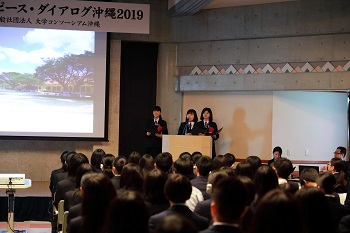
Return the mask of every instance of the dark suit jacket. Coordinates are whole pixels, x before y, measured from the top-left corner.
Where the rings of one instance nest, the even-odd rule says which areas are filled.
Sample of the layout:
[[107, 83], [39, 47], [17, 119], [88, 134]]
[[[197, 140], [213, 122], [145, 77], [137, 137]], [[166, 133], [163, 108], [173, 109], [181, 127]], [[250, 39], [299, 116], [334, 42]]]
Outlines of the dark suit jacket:
[[212, 218], [210, 208], [211, 203], [211, 199], [211, 198], [198, 203], [197, 204], [194, 210], [194, 212], [206, 218], [207, 218], [210, 222]]
[[208, 176], [197, 176], [197, 177], [191, 180], [192, 187], [193, 186], [197, 188], [202, 192], [204, 200], [210, 199], [211, 197], [211, 195], [207, 193], [206, 194], [206, 189], [208, 178]]
[[209, 224], [208, 220], [205, 218], [191, 211], [187, 206], [183, 205], [173, 205], [166, 210], [158, 214], [151, 216], [149, 220], [149, 228], [150, 232], [153, 232], [156, 228], [163, 220], [166, 216], [173, 214], [178, 214], [182, 216], [191, 222], [196, 226], [198, 230], [203, 230], [207, 228]]
[[232, 226], [228, 225], [212, 225], [207, 229], [203, 231], [199, 232], [202, 233], [241, 233], [242, 231], [237, 227]]
[[57, 207], [60, 200], [64, 200], [64, 196], [66, 192], [74, 190], [76, 187], [76, 182], [74, 177], [68, 177], [68, 178], [59, 182], [58, 182], [57, 186], [57, 190], [55, 194], [54, 201], [54, 205]]
[[[204, 131], [208, 130], [207, 129], [204, 124], [204, 121], [200, 121], [195, 123], [194, 127], [198, 127], [200, 129]], [[214, 139], [213, 138], [212, 154], [212, 158], [216, 157], [215, 145], [214, 140], [216, 140], [219, 138], [219, 134], [216, 134], [216, 138]], [[218, 130], [217, 125], [215, 122], [209, 122], [209, 127], [212, 127], [214, 129], [213, 134], [217, 133]]]
[[326, 196], [326, 200], [328, 201], [331, 211], [334, 223], [338, 226], [340, 221], [344, 216], [349, 215], [350, 215], [350, 209], [345, 206], [341, 205], [338, 198], [334, 197]]
[[162, 212], [168, 209], [170, 205], [169, 205], [168, 201], [167, 203], [161, 203], [153, 204], [147, 201], [145, 201], [146, 206], [148, 210], [149, 216], [153, 216], [154, 215]]
[[156, 133], [168, 134], [167, 123], [165, 120], [159, 119], [158, 123], [162, 128], [160, 132], [158, 132], [157, 128], [159, 127], [155, 125], [154, 120], [153, 118], [148, 120], [146, 125], [145, 134], [150, 131], [151, 135], [147, 136], [147, 144], [146, 142], [147, 148], [147, 153], [148, 153], [155, 157], [157, 154], [161, 152], [162, 144], [162, 138], [155, 136], [155, 132]]
[[77, 189], [69, 191], [64, 194], [64, 208], [65, 210], [69, 210], [72, 206], [76, 205], [82, 202], [82, 195], [80, 193], [79, 189]]
[[81, 203], [76, 205], [75, 205], [70, 208], [69, 211], [67, 218], [67, 222], [69, 226], [71, 220], [82, 215], [82, 205]]
[[111, 180], [112, 183], [116, 191], [120, 188], [120, 176], [114, 176]]
[[349, 233], [350, 231], [350, 215], [346, 216], [345, 216], [340, 220], [338, 232], [341, 233]]
[[269, 166], [276, 160], [273, 159], [269, 160], [268, 159], [268, 164]]
[[78, 233], [83, 222], [84, 218], [81, 216], [79, 216], [75, 218], [70, 221], [70, 222], [67, 226], [67, 233]]
[[56, 180], [56, 175], [60, 173], [63, 173], [63, 169], [61, 168], [57, 169], [56, 169], [51, 172], [50, 181], [50, 183], [49, 188], [52, 194], [52, 198], [56, 190], [57, 181]]
[[188, 122], [182, 122], [179, 127], [177, 135], [185, 135], [189, 133], [191, 133], [192, 130], [194, 126], [194, 124], [192, 128], [188, 127]]

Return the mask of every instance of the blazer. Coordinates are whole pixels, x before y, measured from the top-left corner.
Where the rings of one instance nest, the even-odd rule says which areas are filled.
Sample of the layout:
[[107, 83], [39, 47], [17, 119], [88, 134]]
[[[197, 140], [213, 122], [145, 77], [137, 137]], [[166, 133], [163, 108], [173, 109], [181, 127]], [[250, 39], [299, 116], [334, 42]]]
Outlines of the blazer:
[[206, 190], [208, 178], [207, 176], [202, 176], [200, 175], [190, 181], [192, 185], [193, 186], [197, 188], [202, 192], [204, 200], [210, 199], [211, 197], [211, 195], [207, 193], [206, 194]]
[[57, 208], [60, 200], [64, 200], [64, 196], [66, 192], [71, 191], [75, 189], [76, 189], [76, 181], [74, 177], [68, 177], [68, 178], [59, 182], [58, 182], [57, 186], [57, 190], [55, 194], [54, 201], [53, 205], [54, 204]]
[[242, 231], [237, 227], [236, 227], [229, 225], [212, 225], [207, 229], [203, 231], [200, 231], [200, 233], [242, 233]]
[[195, 121], [192, 128], [190, 128], [187, 126], [189, 122], [182, 122], [179, 127], [177, 135], [185, 135], [189, 133], [191, 133], [191, 132], [193, 128], [195, 123], [196, 123]]
[[[147, 131], [151, 133], [151, 135], [147, 136], [147, 147], [162, 147], [162, 138], [155, 136], [155, 133], [157, 133], [157, 127], [154, 122], [154, 119], [152, 118], [147, 121], [146, 126], [145, 135]], [[161, 119], [159, 119], [158, 124], [159, 125], [162, 127], [161, 132], [163, 134], [168, 134], [167, 123], [165, 120]]]
[[211, 205], [211, 199], [211, 198], [198, 203], [195, 208], [194, 211], [196, 213], [206, 218], [207, 218], [210, 222], [212, 218], [211, 213], [210, 207]]
[[116, 176], [114, 176], [111, 180], [112, 183], [116, 191], [120, 188], [120, 175]]
[[149, 220], [149, 228], [150, 232], [153, 232], [156, 228], [163, 220], [166, 216], [173, 214], [178, 214], [182, 216], [194, 224], [198, 230], [203, 230], [207, 228], [209, 224], [208, 220], [205, 218], [191, 211], [187, 206], [183, 205], [177, 205], [175, 204], [164, 211], [158, 214], [151, 216]]
[[[200, 121], [195, 123], [194, 127], [198, 127], [200, 129], [204, 131], [208, 130], [207, 129], [204, 124], [204, 121]], [[213, 137], [212, 150], [212, 158], [216, 157], [216, 153], [214, 140], [217, 140], [219, 138], [219, 134], [216, 134], [216, 138], [214, 139]], [[214, 122], [209, 122], [209, 127], [212, 127], [214, 129], [213, 133], [216, 133], [218, 131], [217, 124]]]
[[56, 190], [56, 187], [54, 187], [58, 184], [57, 183], [55, 178], [57, 174], [62, 173], [63, 173], [63, 169], [61, 168], [57, 169], [56, 169], [51, 172], [50, 180], [50, 184], [49, 187], [52, 194], [52, 198]]

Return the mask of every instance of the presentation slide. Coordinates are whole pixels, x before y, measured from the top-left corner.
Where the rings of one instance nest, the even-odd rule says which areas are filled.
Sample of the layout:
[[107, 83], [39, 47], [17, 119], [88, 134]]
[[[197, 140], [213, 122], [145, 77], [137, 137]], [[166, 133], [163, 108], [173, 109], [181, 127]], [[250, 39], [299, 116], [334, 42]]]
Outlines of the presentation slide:
[[0, 121], [0, 137], [40, 137], [59, 138], [106, 139], [105, 125], [106, 117], [106, 87], [108, 78], [106, 73], [107, 45], [107, 33], [98, 33], [90, 31], [82, 31], [22, 28], [0, 27], [0, 86], [0, 104], [1, 108]]

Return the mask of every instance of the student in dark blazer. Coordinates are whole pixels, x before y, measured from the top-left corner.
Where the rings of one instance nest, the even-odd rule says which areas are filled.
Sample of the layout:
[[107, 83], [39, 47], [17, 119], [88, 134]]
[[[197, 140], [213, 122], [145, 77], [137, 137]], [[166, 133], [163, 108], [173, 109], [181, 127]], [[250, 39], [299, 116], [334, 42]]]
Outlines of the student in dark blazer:
[[164, 134], [168, 134], [167, 123], [166, 121], [162, 119], [161, 113], [161, 109], [159, 106], [155, 106], [154, 108], [153, 106], [153, 118], [148, 120], [146, 125], [147, 147], [147, 154], [149, 154], [153, 156], [154, 157], [160, 153], [162, 152], [162, 135]]
[[195, 123], [198, 121], [198, 117], [196, 111], [193, 109], [189, 109], [186, 114], [186, 121], [181, 123], [179, 127], [177, 135], [191, 135], [191, 132], [193, 128]]
[[247, 200], [247, 191], [244, 185], [241, 181], [234, 177], [226, 177], [219, 180], [213, 191], [212, 201], [211, 206], [211, 214], [214, 222], [212, 226], [205, 230], [200, 233], [242, 233], [238, 226], [240, 217], [243, 212], [245, 208], [245, 204]]
[[213, 140], [212, 147], [212, 158], [216, 158], [215, 143], [214, 141], [218, 139], [219, 137], [217, 125], [214, 121], [213, 123], [213, 117], [212, 110], [209, 108], [207, 107], [202, 110], [200, 118], [201, 121], [195, 123], [194, 127], [198, 129], [199, 129], [200, 133], [197, 135], [201, 135], [201, 136], [205, 135], [209, 135], [211, 136]]
[[154, 232], [156, 228], [160, 225], [166, 216], [173, 214], [178, 214], [182, 216], [188, 220], [196, 226], [197, 230], [203, 230], [207, 228], [209, 224], [207, 219], [191, 211], [185, 204], [186, 200], [190, 198], [192, 190], [192, 186], [188, 178], [179, 174], [175, 174], [168, 178], [165, 184], [164, 191], [165, 194], [170, 203], [170, 207], [166, 210], [158, 214], [151, 216], [149, 220], [149, 227], [150, 233]]

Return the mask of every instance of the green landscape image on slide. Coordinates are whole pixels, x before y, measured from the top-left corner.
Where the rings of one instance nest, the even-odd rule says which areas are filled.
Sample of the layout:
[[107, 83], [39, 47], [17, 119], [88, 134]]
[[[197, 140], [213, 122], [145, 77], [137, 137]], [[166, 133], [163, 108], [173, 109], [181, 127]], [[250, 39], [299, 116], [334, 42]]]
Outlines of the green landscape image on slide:
[[94, 67], [94, 55], [95, 33], [88, 31], [78, 31], [0, 27], [0, 50], [0, 105], [4, 113], [0, 115], [0, 132], [66, 132], [89, 133], [93, 132]]

